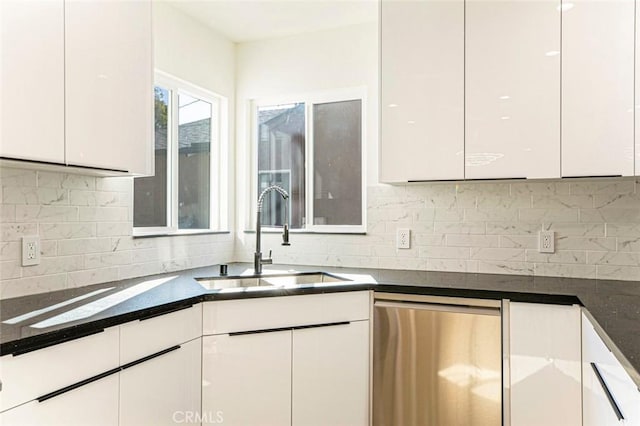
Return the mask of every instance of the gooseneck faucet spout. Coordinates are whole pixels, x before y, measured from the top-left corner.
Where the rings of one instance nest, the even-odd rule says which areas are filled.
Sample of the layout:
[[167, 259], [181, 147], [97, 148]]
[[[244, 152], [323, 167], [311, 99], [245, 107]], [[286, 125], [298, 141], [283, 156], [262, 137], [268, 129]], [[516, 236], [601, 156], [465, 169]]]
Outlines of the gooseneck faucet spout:
[[[272, 264], [271, 254], [267, 259], [262, 259], [261, 246], [261, 215], [264, 198], [269, 192], [274, 191], [278, 192], [282, 197], [285, 200], [289, 199], [289, 194], [282, 187], [275, 185], [271, 185], [262, 191], [258, 197], [257, 208], [256, 231], [256, 250], [254, 254], [254, 270], [255, 274], [262, 274], [262, 264]], [[283, 228], [283, 240], [282, 245], [289, 246], [289, 227], [286, 219], [288, 210], [285, 206], [285, 222]]]

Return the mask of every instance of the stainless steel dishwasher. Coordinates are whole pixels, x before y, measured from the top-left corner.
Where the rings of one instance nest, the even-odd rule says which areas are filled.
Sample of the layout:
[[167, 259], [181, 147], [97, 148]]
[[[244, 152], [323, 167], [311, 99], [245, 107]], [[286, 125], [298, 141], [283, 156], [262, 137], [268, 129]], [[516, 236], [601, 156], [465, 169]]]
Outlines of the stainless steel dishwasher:
[[374, 307], [373, 363], [373, 426], [477, 426], [502, 425], [502, 357], [500, 301], [376, 293]]

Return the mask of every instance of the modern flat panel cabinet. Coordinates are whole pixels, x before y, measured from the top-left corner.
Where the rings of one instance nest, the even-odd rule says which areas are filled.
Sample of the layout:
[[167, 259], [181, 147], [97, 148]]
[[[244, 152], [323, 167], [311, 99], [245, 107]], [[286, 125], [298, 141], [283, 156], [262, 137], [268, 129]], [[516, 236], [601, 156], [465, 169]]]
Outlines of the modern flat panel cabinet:
[[153, 122], [152, 102], [153, 96], [152, 18], [150, 1], [110, 1], [101, 0], [92, 2], [68, 1], [65, 5], [65, 59], [66, 63], [65, 86], [65, 115], [67, 164], [126, 171], [133, 174], [147, 174], [152, 168], [151, 146]]
[[379, 173], [381, 182], [404, 182], [416, 180], [460, 180], [464, 178], [464, 0], [435, 1], [431, 0], [411, 1], [382, 0], [380, 21], [381, 41], [381, 81]]
[[35, 1], [13, 0], [2, 0], [0, 4], [0, 50], [1, 54], [0, 87], [0, 156], [49, 162], [64, 163], [64, 0], [41, 0]]
[[125, 369], [120, 374], [120, 397], [119, 426], [158, 425], [172, 425], [183, 422], [196, 413], [200, 413], [201, 393], [201, 356], [202, 352], [201, 339], [199, 338], [182, 344], [178, 348], [166, 353]]
[[369, 357], [369, 321], [357, 321], [346, 324], [293, 330], [292, 424], [309, 426], [314, 425], [369, 425], [369, 365], [366, 361]]
[[560, 0], [516, 1], [466, 0], [465, 63], [465, 178], [470, 179], [511, 178], [560, 178], [560, 19]]
[[582, 426], [581, 383], [581, 312], [579, 306], [568, 306], [510, 302], [509, 307], [509, 331], [508, 335], [510, 382], [509, 390], [511, 426], [551, 425]]
[[562, 176], [634, 175], [634, 0], [595, 1], [576, 0], [569, 3], [574, 6], [563, 11], [562, 31]]
[[0, 423], [4, 426], [22, 426], [27, 425], [50, 426], [118, 426], [118, 395], [119, 373], [116, 373], [41, 402], [36, 400], [4, 412], [0, 414]]
[[583, 426], [640, 425], [640, 391], [623, 367], [600, 336], [590, 319], [583, 312], [582, 317], [583, 397]]
[[277, 426], [291, 425], [291, 331], [285, 331], [237, 335], [203, 336], [202, 399], [202, 413], [211, 416], [221, 415], [225, 425], [254, 425]]

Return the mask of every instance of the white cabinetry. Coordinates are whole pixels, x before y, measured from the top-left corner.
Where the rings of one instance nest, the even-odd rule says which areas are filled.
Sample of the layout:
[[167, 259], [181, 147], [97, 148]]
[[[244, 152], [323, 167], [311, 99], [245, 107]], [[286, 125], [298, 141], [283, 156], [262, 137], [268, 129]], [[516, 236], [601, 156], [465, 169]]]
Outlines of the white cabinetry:
[[48, 426], [118, 426], [118, 393], [119, 373], [116, 372], [108, 376], [84, 385], [41, 402], [36, 400], [9, 410], [0, 414], [0, 423], [4, 426], [23, 426], [27, 425]]
[[369, 421], [369, 326], [370, 292], [341, 293], [265, 298], [249, 300], [237, 300], [206, 303], [203, 312], [203, 386], [202, 411], [204, 415], [213, 416], [220, 415], [226, 424], [297, 425], [330, 424], [367, 425]]
[[583, 312], [582, 319], [582, 338], [583, 376], [583, 426], [615, 426], [619, 425], [640, 426], [640, 391], [595, 329], [594, 325]]
[[152, 102], [153, 96], [153, 70], [151, 28], [151, 1], [99, 1], [68, 1], [65, 5], [65, 90], [66, 160], [68, 164], [87, 166], [144, 174], [151, 170], [151, 146], [153, 122]]
[[[151, 12], [151, 0], [130, 1], [9, 0], [0, 2], [1, 35], [0, 116], [0, 158], [11, 160], [22, 160], [83, 167], [87, 173], [118, 174], [153, 174], [153, 74]], [[16, 164], [6, 160], [7, 165]]]
[[381, 182], [403, 182], [415, 180], [445, 180], [464, 179], [464, 4], [463, 0], [425, 1], [403, 1], [381, 0], [381, 94], [380, 115], [381, 119], [379, 169]]
[[562, 14], [562, 176], [634, 175], [634, 0], [591, 1], [587, 0], [572, 0], [570, 9], [565, 10]]
[[467, 0], [466, 4], [465, 37], [465, 178], [470, 179], [503, 178], [560, 178], [560, 26], [559, 0], [511, 1]]
[[64, 0], [39, 0], [35, 1], [13, 0], [2, 0], [0, 4], [0, 53], [0, 157], [8, 157], [58, 163], [64, 163]]
[[121, 343], [120, 360], [123, 368], [120, 374], [120, 410], [119, 421], [121, 426], [135, 426], [144, 424], [163, 425], [171, 425], [186, 421], [200, 412], [201, 390], [201, 363], [202, 347], [200, 338], [202, 331], [202, 305], [198, 305], [189, 308], [139, 321], [123, 324], [121, 328]]
[[508, 342], [509, 346], [510, 400], [511, 426], [551, 425], [578, 426], [582, 425], [581, 406], [581, 357], [580, 306], [570, 306], [519, 303], [511, 302], [509, 306], [509, 327]]

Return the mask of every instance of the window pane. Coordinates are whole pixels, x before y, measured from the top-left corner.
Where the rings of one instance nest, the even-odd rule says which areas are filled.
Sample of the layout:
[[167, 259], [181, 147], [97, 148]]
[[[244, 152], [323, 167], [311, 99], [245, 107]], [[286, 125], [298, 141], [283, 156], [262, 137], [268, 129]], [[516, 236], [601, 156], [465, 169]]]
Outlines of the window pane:
[[[290, 203], [284, 203], [277, 193], [273, 192], [266, 197], [263, 205], [262, 224], [268, 226], [282, 226], [287, 215], [290, 228], [303, 228], [305, 218], [305, 103], [300, 103], [258, 108], [258, 193], [270, 185], [280, 185], [290, 194]], [[287, 204], [289, 208], [288, 212], [284, 209]]]
[[314, 225], [362, 225], [362, 160], [361, 149], [362, 130], [361, 125], [362, 121], [361, 100], [317, 104], [313, 106], [314, 180]]
[[134, 178], [134, 227], [167, 227], [167, 162], [169, 103], [170, 92], [166, 89], [155, 86], [154, 91], [155, 103], [155, 132], [154, 136], [155, 152], [155, 176], [138, 178]]
[[208, 229], [210, 225], [210, 182], [212, 111], [212, 104], [184, 94], [178, 94], [179, 107], [178, 118], [179, 122], [178, 133], [178, 229]]

